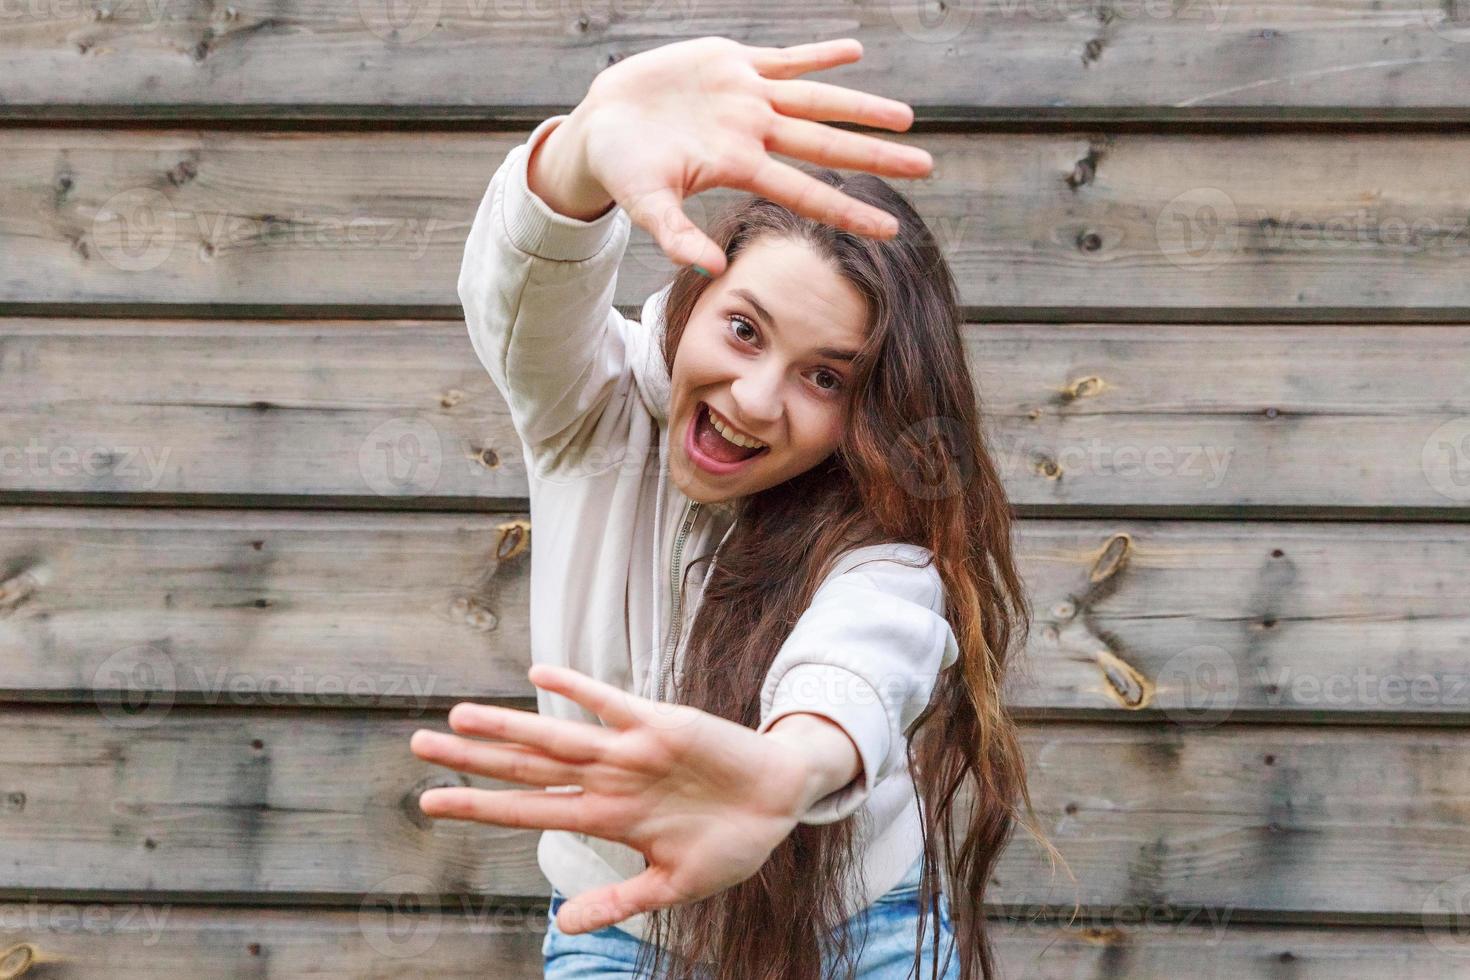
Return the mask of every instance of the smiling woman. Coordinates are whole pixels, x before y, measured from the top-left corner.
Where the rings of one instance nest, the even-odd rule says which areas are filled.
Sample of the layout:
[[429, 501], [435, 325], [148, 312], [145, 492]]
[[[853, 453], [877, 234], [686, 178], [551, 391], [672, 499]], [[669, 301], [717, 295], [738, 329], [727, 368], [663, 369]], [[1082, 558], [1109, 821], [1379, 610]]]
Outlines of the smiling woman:
[[[750, 244], [731, 260], [726, 273], [708, 285], [691, 312], [672, 365], [671, 431], [684, 434], [671, 448], [670, 467], [673, 480], [689, 498], [705, 502], [718, 502], [755, 494], [809, 470], [835, 451], [845, 431], [851, 398], [845, 381], [866, 340], [871, 319], [866, 298], [822, 253], [799, 239], [770, 235]], [[769, 447], [756, 458], [749, 452], [723, 449], [717, 427], [705, 423], [709, 413], [735, 432]], [[774, 316], [760, 295], [782, 297], [779, 322]]]
[[[883, 176], [924, 176], [933, 164], [924, 152], [815, 123], [824, 118], [902, 130], [913, 118], [906, 105], [795, 77], [861, 56], [851, 40], [770, 50], [705, 37], [640, 53], [602, 72], [573, 114], [545, 119], [494, 173], [469, 233], [458, 285], [473, 346], [505, 401], [523, 446], [536, 536], [531, 551], [531, 648], [538, 713], [462, 704], [449, 715], [455, 734], [417, 733], [411, 747], [423, 758], [534, 789], [442, 788], [422, 794], [429, 815], [543, 829], [537, 860], [551, 887], [555, 921], [543, 948], [547, 976], [807, 980], [897, 977], [952, 950], [946, 977], [992, 976], [992, 955], [980, 906], [1001, 846], [1022, 814], [1036, 835], [1014, 723], [1001, 702], [1008, 657], [1029, 617], [1011, 551], [1010, 508], [984, 444], [950, 271], [927, 226]], [[611, 305], [618, 268], [635, 221], [683, 268], [629, 320]], [[720, 184], [747, 190], [703, 233], [679, 209], [684, 196]], [[794, 167], [770, 159], [768, 149], [810, 161]], [[966, 901], [950, 904], [944, 885], [961, 889]], [[873, 170], [843, 178], [837, 165]]]

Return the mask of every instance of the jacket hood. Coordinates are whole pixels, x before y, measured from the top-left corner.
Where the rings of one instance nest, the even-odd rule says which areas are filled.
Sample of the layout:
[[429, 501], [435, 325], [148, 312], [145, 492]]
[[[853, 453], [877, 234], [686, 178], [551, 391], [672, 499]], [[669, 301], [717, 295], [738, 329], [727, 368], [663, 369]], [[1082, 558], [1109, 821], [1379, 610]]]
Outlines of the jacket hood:
[[644, 329], [630, 330], [630, 358], [636, 381], [649, 412], [664, 426], [668, 424], [671, 396], [671, 374], [662, 352], [665, 329], [664, 309], [672, 286], [671, 282], [649, 296], [642, 305], [640, 321]]

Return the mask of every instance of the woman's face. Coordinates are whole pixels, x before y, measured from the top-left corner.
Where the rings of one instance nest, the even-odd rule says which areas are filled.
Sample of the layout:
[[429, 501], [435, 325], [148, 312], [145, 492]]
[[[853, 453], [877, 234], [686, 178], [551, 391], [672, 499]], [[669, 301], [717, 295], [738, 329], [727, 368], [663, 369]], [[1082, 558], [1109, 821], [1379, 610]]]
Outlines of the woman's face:
[[[671, 477], [689, 499], [709, 503], [750, 495], [788, 480], [826, 459], [837, 447], [846, 424], [851, 395], [852, 366], [843, 355], [855, 353], [866, 337], [867, 310], [863, 295], [807, 244], [765, 237], [746, 246], [700, 296], [679, 343], [671, 373], [672, 387], [669, 431]], [[729, 461], [746, 451], [727, 444], [708, 421], [711, 408], [722, 424], [764, 445], [756, 455], [738, 463]]]

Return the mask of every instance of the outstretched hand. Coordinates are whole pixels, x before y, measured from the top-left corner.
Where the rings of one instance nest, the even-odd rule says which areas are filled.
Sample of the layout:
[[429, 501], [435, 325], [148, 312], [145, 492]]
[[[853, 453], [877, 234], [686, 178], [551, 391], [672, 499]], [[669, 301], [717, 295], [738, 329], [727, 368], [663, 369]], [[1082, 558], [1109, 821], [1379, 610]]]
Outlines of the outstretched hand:
[[682, 202], [700, 191], [721, 186], [756, 193], [808, 217], [872, 238], [890, 239], [898, 232], [898, 218], [772, 157], [773, 152], [825, 167], [865, 170], [882, 177], [916, 179], [930, 175], [935, 161], [921, 148], [825, 124], [831, 120], [903, 132], [913, 124], [914, 110], [901, 101], [799, 76], [860, 61], [864, 51], [858, 39], [842, 38], [782, 47], [750, 46], [725, 37], [709, 36], [678, 41], [636, 53], [599, 72], [569, 120], [589, 174], [678, 265], [699, 264], [718, 277], [728, 264], [723, 250], [682, 211]]
[[[457, 735], [419, 729], [409, 745], [418, 758], [470, 773], [544, 788], [535, 790], [486, 790], [469, 787], [433, 788], [422, 793], [419, 807], [430, 816], [508, 826], [576, 831], [625, 844], [643, 853], [649, 866], [633, 878], [569, 898], [557, 914], [557, 928], [568, 934], [593, 931], [644, 912], [704, 899], [751, 877], [796, 825], [807, 788], [807, 769], [789, 748], [746, 727], [692, 707], [651, 701], [597, 680], [569, 667], [537, 664], [527, 674], [536, 686], [567, 697], [599, 716], [606, 726], [557, 719], [526, 711], [465, 702], [454, 706], [447, 719]], [[548, 791], [543, 787], [580, 787], [579, 791]], [[481, 736], [498, 740], [490, 743], [460, 736]]]

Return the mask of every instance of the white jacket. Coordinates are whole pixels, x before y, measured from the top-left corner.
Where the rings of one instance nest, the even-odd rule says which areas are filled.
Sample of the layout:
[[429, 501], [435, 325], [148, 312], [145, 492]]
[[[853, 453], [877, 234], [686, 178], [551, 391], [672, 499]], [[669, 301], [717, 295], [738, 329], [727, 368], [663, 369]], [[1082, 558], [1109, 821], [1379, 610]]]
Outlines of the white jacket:
[[[458, 285], [473, 348], [502, 395], [523, 445], [532, 527], [530, 610], [531, 661], [564, 664], [620, 688], [664, 701], [711, 569], [686, 583], [684, 573], [695, 559], [712, 554], [734, 525], [731, 506], [692, 502], [668, 478], [665, 438], [671, 379], [660, 350], [666, 286], [644, 301], [640, 321], [627, 320], [612, 305], [617, 274], [630, 236], [631, 219], [620, 205], [589, 223], [560, 215], [529, 191], [526, 174], [530, 149], [567, 115], [543, 120], [505, 159], [492, 178], [469, 231]], [[928, 702], [940, 670], [957, 660], [958, 647], [944, 613], [943, 586], [926, 547], [897, 542], [854, 549], [843, 555], [779, 650], [761, 691], [759, 733], [790, 712], [816, 712], [841, 726], [858, 747], [863, 771], [853, 782], [818, 801], [800, 819], [817, 825], [857, 814], [862, 880], [848, 883], [855, 908], [864, 908], [898, 882], [920, 852], [919, 813], [905, 755], [908, 728]], [[540, 868], [552, 885], [568, 896], [632, 877], [647, 865], [640, 851], [576, 832], [544, 831], [537, 850]], [[537, 690], [540, 714], [601, 725], [601, 721], [569, 699]], [[624, 931], [645, 939], [645, 915], [618, 924]]]

